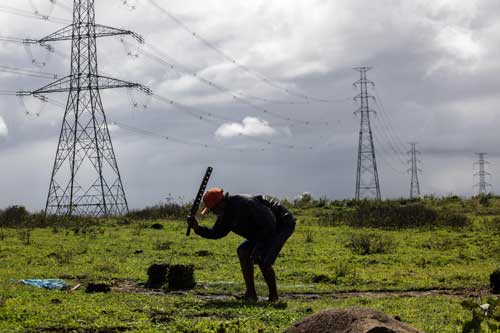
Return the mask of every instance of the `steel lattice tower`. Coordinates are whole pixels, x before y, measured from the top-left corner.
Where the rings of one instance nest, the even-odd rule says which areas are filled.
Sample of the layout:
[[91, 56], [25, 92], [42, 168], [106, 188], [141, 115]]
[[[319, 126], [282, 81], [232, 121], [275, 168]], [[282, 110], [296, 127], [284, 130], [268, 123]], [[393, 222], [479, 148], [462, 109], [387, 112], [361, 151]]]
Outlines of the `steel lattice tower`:
[[479, 171], [473, 175], [479, 177], [479, 182], [473, 186], [478, 187], [478, 194], [486, 194], [488, 193], [487, 188], [493, 186], [487, 182], [486, 181], [486, 176], [492, 175], [491, 174], [485, 171], [485, 165], [490, 163], [483, 158], [488, 154], [486, 153], [475, 153], [478, 157], [478, 161], [473, 164], [479, 166]]
[[98, 75], [97, 49], [96, 38], [120, 35], [131, 35], [139, 41], [143, 42], [141, 37], [133, 32], [96, 24], [94, 0], [73, 0], [73, 23], [35, 42], [45, 45], [50, 42], [70, 40], [72, 44], [71, 55], [71, 71], [69, 75], [32, 92], [20, 91], [19, 95], [31, 95], [43, 99], [47, 93], [68, 93], [68, 97], [63, 120], [46, 203], [46, 214], [104, 216], [119, 215], [128, 212], [128, 206], [105, 114], [100, 95], [100, 90], [124, 87], [135, 87], [149, 91], [141, 85]]
[[411, 168], [407, 171], [409, 171], [411, 175], [410, 196], [411, 199], [420, 197], [420, 186], [419, 184], [418, 173], [422, 171], [418, 167], [418, 163], [419, 161], [418, 156], [420, 153], [416, 148], [416, 143], [410, 143], [411, 147], [410, 151], [408, 153], [410, 156], [410, 160], [408, 161], [411, 165]]
[[372, 131], [370, 123], [370, 113], [375, 112], [369, 108], [369, 100], [375, 98], [369, 95], [368, 90], [368, 84], [375, 85], [372, 81], [367, 80], [366, 73], [371, 68], [367, 67], [353, 68], [360, 73], [360, 79], [354, 83], [354, 86], [360, 88], [360, 93], [354, 99], [360, 102], [360, 107], [355, 113], [360, 115], [360, 122], [359, 139], [357, 169], [356, 182], [355, 199], [368, 198], [375, 198], [380, 201], [381, 196], [378, 173]]

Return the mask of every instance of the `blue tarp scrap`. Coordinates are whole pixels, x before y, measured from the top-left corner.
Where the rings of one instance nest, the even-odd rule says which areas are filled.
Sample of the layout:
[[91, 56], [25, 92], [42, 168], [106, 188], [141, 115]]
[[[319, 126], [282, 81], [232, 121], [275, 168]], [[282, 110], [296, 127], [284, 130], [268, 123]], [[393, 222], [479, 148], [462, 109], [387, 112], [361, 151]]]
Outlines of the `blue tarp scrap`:
[[63, 280], [59, 279], [23, 279], [25, 280], [20, 280], [21, 283], [31, 286], [48, 289], [64, 289], [70, 286]]

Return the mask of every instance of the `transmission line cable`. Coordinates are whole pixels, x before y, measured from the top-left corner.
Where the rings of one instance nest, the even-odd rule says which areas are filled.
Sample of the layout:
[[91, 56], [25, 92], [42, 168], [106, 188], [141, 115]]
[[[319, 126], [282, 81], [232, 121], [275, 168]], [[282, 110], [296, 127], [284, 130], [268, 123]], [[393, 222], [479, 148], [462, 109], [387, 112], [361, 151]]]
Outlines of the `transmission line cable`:
[[[233, 93], [230, 89], [225, 87], [210, 80], [204, 78], [195, 72], [181, 65], [175, 64], [173, 59], [166, 60], [164, 53], [162, 57], [141, 49], [139, 52], [157, 61], [180, 74], [183, 74], [191, 76], [197, 79], [201, 82], [223, 93], [230, 95], [234, 100], [243, 104], [255, 110], [274, 117], [296, 124], [304, 126], [310, 126], [314, 125], [329, 126], [329, 121], [319, 122], [314, 122], [302, 120], [279, 114], [257, 105], [245, 98], [243, 94], [239, 94]], [[149, 44], [148, 47], [158, 53], [161, 53]]]
[[[182, 139], [175, 137], [162, 135], [151, 131], [132, 126], [116, 121], [110, 120], [110, 122], [124, 129], [135, 132], [142, 135], [153, 137], [161, 138], [174, 143], [203, 147], [204, 148], [219, 149], [236, 150], [241, 152], [250, 150], [261, 151], [267, 151], [271, 148], [257, 147], [259, 148], [247, 147], [244, 148], [225, 144], [208, 144]], [[255, 137], [242, 135], [238, 136], [260, 143], [264, 143], [268, 147], [279, 147], [289, 149], [303, 148], [305, 150], [312, 150], [313, 146], [301, 147], [291, 144], [286, 144], [274, 142], [264, 139], [260, 139]], [[42, 102], [56, 106], [62, 109], [65, 109], [65, 104], [57, 100], [45, 96]], [[41, 111], [35, 113], [35, 115], [39, 116]], [[28, 110], [26, 114], [31, 114]], [[27, 110], [26, 106], [23, 107]]]
[[8, 66], [0, 65], [0, 72], [17, 74], [27, 76], [38, 78], [49, 79], [58, 79], [59, 75], [57, 74], [38, 71], [35, 71], [30, 69], [20, 68]]
[[402, 152], [406, 152], [406, 147], [400, 137], [397, 133], [397, 132], [392, 125], [392, 118], [388, 112], [386, 110], [384, 104], [375, 86], [374, 90], [376, 97], [375, 101], [379, 108], [383, 117], [386, 117], [389, 129], [395, 139], [394, 140], [399, 147], [399, 148]]
[[266, 75], [241, 63], [226, 53], [195, 31], [165, 8], [161, 6], [154, 0], [148, 0], [152, 5], [167, 16], [171, 20], [173, 21], [195, 38], [202, 42], [207, 47], [211, 49], [227, 61], [233, 64], [240, 69], [262, 82], [291, 96], [305, 100], [309, 102], [334, 103], [339, 100], [333, 99], [327, 99], [314, 97], [285, 87], [270, 78]]
[[387, 131], [380, 128], [377, 121], [373, 121], [374, 127], [377, 133], [378, 133], [382, 136], [383, 135], [387, 143], [394, 154], [399, 160], [399, 161], [402, 165], [406, 165], [406, 162], [402, 156], [399, 150], [394, 145]]
[[61, 24], [71, 24], [72, 22], [73, 21], [67, 19], [56, 17], [46, 15], [36, 14], [28, 10], [21, 9], [15, 8], [10, 6], [0, 5], [0, 12], [2, 12], [10, 14], [24, 17], [29, 18], [33, 18], [54, 23]]
[[380, 149], [382, 150], [378, 150], [377, 158], [378, 157], [380, 156], [382, 161], [394, 171], [401, 174], [405, 173], [396, 167], [394, 165], [391, 161], [391, 154], [388, 152], [386, 147], [382, 144], [381, 143], [376, 135], [373, 135], [374, 139], [378, 147], [382, 148]]
[[[134, 132], [137, 134], [145, 136], [160, 138], [168, 141], [174, 143], [192, 146], [198, 146], [204, 148], [214, 149], [218, 150], [221, 149], [232, 150], [236, 150], [241, 152], [252, 149], [247, 147], [245, 148], [238, 147], [221, 144], [214, 145], [208, 144], [176, 138], [177, 137], [167, 136], [147, 130], [146, 130], [128, 125], [121, 122], [113, 121], [111, 119], [111, 123], [123, 129]], [[254, 150], [265, 151], [265, 148], [258, 148]]]

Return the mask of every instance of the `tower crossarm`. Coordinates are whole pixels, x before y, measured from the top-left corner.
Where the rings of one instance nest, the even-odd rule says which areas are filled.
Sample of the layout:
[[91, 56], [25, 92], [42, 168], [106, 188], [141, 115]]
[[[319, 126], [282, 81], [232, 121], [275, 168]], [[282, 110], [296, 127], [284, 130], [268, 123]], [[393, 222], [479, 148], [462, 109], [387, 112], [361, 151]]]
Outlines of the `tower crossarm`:
[[[83, 28], [89, 25], [87, 23], [74, 23], [69, 25], [54, 32], [49, 35], [38, 40], [26, 40], [26, 43], [38, 43], [43, 45], [48, 42], [62, 41], [71, 40], [75, 37], [79, 37], [73, 35], [75, 28]], [[143, 44], [145, 39], [140, 35], [132, 31], [128, 30], [120, 29], [98, 24], [95, 24], [95, 32], [83, 34], [81, 37], [88, 37], [92, 38], [107, 37], [121, 35], [130, 35], [140, 43]], [[89, 31], [88, 29], [76, 29], [78, 31], [84, 30]]]
[[[81, 86], [79, 90], [97, 90], [121, 88], [137, 88], [149, 95], [153, 92], [148, 88], [138, 83], [134, 83], [99, 75], [90, 74], [86, 74], [89, 84]], [[53, 82], [43, 87], [33, 91], [21, 91], [17, 92], [17, 96], [35, 96], [39, 97], [41, 95], [51, 93], [55, 93], [70, 92], [73, 88], [71, 84], [73, 81], [78, 79], [78, 74], [70, 75]]]

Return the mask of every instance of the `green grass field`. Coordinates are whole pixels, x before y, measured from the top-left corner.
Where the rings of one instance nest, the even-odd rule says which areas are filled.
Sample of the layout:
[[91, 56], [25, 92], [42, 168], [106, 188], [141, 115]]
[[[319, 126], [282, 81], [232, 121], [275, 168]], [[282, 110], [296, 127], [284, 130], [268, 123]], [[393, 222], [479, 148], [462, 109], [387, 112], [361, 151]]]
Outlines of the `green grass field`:
[[[0, 332], [274, 332], [281, 332], [295, 321], [323, 309], [356, 305], [379, 309], [427, 332], [461, 332], [460, 323], [471, 316], [459, 304], [467, 296], [425, 295], [414, 297], [392, 293], [362, 294], [344, 298], [343, 293], [361, 291], [420, 291], [438, 289], [449, 289], [483, 292], [489, 288], [489, 275], [500, 264], [500, 236], [491, 230], [491, 223], [486, 223], [491, 217], [472, 217], [473, 223], [464, 228], [380, 230], [342, 226], [315, 226], [315, 208], [298, 211], [298, 227], [284, 248], [275, 266], [282, 302], [269, 304], [263, 300], [256, 304], [246, 304], [231, 296], [243, 292], [244, 287], [235, 250], [242, 239], [234, 234], [217, 241], [206, 240], [194, 235], [185, 237], [185, 223], [181, 221], [158, 221], [164, 225], [163, 231], [150, 228], [152, 221], [124, 224], [117, 220], [103, 221], [101, 225], [75, 229], [68, 228], [0, 229]], [[139, 288], [125, 288], [147, 281], [147, 268], [154, 263], [194, 264], [197, 287], [191, 291], [179, 293], [148, 293]], [[43, 290], [20, 284], [18, 280], [28, 278], [61, 278], [71, 284], [93, 282], [107, 282], [116, 287], [109, 293], [86, 294], [83, 287], [74, 292]], [[266, 287], [257, 269], [256, 279], [259, 295], [266, 296]], [[209, 219], [201, 222], [208, 225], [214, 221]]]

